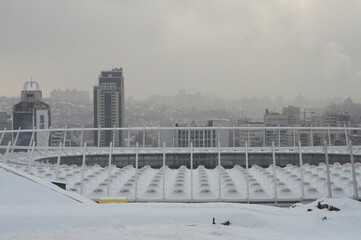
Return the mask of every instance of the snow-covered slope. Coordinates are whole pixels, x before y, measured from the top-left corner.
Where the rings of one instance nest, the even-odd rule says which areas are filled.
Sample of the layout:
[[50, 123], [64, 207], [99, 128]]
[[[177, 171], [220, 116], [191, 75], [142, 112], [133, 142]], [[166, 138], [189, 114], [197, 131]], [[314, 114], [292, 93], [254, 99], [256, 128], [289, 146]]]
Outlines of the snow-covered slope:
[[[16, 205], [9, 207], [0, 206], [0, 239], [86, 239], [90, 240], [101, 239], [205, 239], [209, 240], [218, 239], [310, 239], [361, 239], [361, 231], [359, 224], [361, 217], [361, 204], [355, 201], [347, 199], [334, 199], [329, 202], [333, 205], [338, 207], [342, 210], [337, 212], [315, 209], [316, 203], [289, 209], [257, 205], [222, 203], [187, 204], [183, 203], [138, 203], [99, 205], [94, 206], [61, 204], [55, 206], [43, 205], [26, 206]], [[230, 221], [231, 226], [225, 226], [220, 223]], [[213, 216], [218, 224], [212, 225]], [[310, 207], [314, 211], [307, 211]], [[322, 203], [326, 203], [330, 200], [326, 200]]]
[[0, 181], [1, 185], [0, 190], [0, 205], [27, 204], [63, 204], [86, 203], [92, 204], [93, 202], [86, 198], [72, 192], [66, 191], [60, 188], [48, 181], [25, 173], [8, 166], [0, 163]]
[[[329, 204], [342, 210], [340, 211], [330, 211], [316, 208], [317, 202], [304, 205], [298, 204], [292, 208], [280, 208], [268, 206], [227, 203], [131, 203], [100, 205], [89, 202], [80, 205], [81, 196], [75, 197], [76, 193], [69, 193], [54, 186], [48, 182], [29, 175], [18, 173], [13, 169], [0, 165], [1, 194], [0, 209], [0, 239], [41, 239], [61, 239], [74, 240], [85, 239], [89, 240], [108, 239], [203, 239], [211, 240], [218, 239], [305, 239], [309, 240], [318, 239], [336, 240], [343, 239], [361, 239], [361, 229], [358, 225], [361, 221], [361, 203], [347, 198], [329, 199], [321, 199], [322, 204]], [[222, 223], [230, 221], [231, 225], [225, 227]], [[214, 217], [217, 224], [211, 224]], [[73, 196], [63, 194], [75, 194]]]

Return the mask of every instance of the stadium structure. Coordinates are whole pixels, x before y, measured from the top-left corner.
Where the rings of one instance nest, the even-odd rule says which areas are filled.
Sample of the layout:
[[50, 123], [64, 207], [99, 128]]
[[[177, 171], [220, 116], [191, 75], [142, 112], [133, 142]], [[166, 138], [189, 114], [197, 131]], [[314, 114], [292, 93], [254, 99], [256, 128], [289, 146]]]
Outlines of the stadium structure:
[[[349, 138], [349, 132], [360, 130], [359, 128], [313, 128], [289, 127], [281, 129], [292, 131], [296, 134], [300, 131], [325, 131], [326, 137], [331, 132], [345, 132], [344, 144], [332, 147], [327, 141], [321, 146], [303, 146], [294, 140], [290, 146], [279, 146], [274, 143], [270, 146], [253, 147], [246, 144], [242, 146], [221, 147], [219, 142], [217, 147], [193, 147], [192, 140], [187, 147], [168, 147], [158, 141], [158, 146], [141, 146], [137, 143], [133, 146], [116, 147], [111, 144], [107, 147], [91, 146], [84, 140], [85, 133], [108, 131], [114, 136], [121, 130], [125, 136], [135, 131], [149, 131], [158, 132], [158, 137], [162, 131], [178, 131], [180, 127], [130, 127], [126, 128], [83, 128], [6, 130], [0, 131], [0, 161], [18, 170], [65, 186], [66, 190], [76, 192], [95, 201], [160, 202], [234, 202], [283, 204], [304, 201], [311, 201], [321, 197], [349, 197], [359, 200], [358, 193], [361, 189], [361, 146], [353, 146]], [[57, 146], [38, 146], [32, 138], [28, 146], [18, 146], [16, 137], [25, 132], [35, 135], [39, 132], [48, 133], [38, 135], [50, 137], [53, 132], [63, 132], [64, 138]], [[282, 131], [276, 127], [211, 127], [215, 131]], [[78, 131], [80, 138], [78, 145], [65, 145], [66, 135]], [[6, 133], [13, 135], [13, 141], [6, 143], [1, 142]], [[204, 127], [191, 128], [202, 132]], [[184, 130], [190, 129], [181, 127]]]

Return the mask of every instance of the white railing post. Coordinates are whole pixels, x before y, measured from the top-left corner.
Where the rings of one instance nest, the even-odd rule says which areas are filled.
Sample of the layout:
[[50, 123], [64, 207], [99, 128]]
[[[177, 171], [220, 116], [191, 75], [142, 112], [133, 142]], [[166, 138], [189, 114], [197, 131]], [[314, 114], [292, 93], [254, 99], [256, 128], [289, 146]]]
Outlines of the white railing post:
[[116, 140], [115, 142], [116, 138], [116, 134], [115, 125], [113, 125], [113, 131], [112, 142], [114, 146], [116, 142]]
[[249, 167], [248, 150], [248, 144], [246, 141], [245, 145], [245, 149], [246, 163], [246, 198], [248, 204], [250, 201], [249, 183]]
[[143, 131], [143, 135], [142, 138], [143, 136], [142, 143], [142, 147], [144, 148], [145, 147], [145, 143], [146, 137], [145, 139], [146, 130], [145, 132], [145, 127], [144, 125]]
[[217, 133], [216, 132], [217, 139], [217, 143], [220, 143], [220, 124], [218, 124]]
[[101, 138], [101, 129], [100, 131], [101, 127], [99, 124], [98, 129], [98, 134], [97, 138], [98, 137], [97, 141], [99, 142], [97, 144], [98, 146], [99, 149], [101, 142], [100, 144]]
[[280, 124], [278, 124], [278, 147], [281, 147], [281, 133]]
[[205, 129], [200, 130], [202, 131], [202, 147], [205, 148]]
[[175, 133], [173, 129], [172, 131], [172, 146], [174, 149], [175, 145]]
[[315, 146], [314, 145], [313, 140], [313, 127], [311, 123], [311, 147]]
[[247, 139], [248, 137], [248, 143], [251, 148], [250, 132], [250, 125], [248, 122], [248, 134]]
[[128, 124], [128, 137], [127, 146], [129, 149], [130, 145], [130, 134], [131, 136], [130, 131], [130, 124]]
[[8, 128], [4, 128], [3, 131], [3, 132], [0, 138], [0, 146], [1, 144], [3, 139], [6, 131], [7, 129]]
[[8, 160], [9, 153], [11, 146], [11, 141], [9, 141], [7, 146], [6, 151], [4, 155], [4, 164], [6, 164]]
[[46, 148], [47, 146], [46, 151], [48, 155], [49, 150], [49, 146], [51, 146], [51, 125], [48, 130], [47, 143]]
[[20, 126], [19, 128], [16, 135], [15, 139], [12, 146], [11, 153], [13, 153], [17, 143], [21, 128]]
[[276, 170], [276, 166], [275, 151], [274, 142], [272, 142], [272, 151], [273, 167], [273, 175], [274, 191], [274, 198], [275, 204], [277, 207], [277, 185]]
[[190, 125], [188, 128], [188, 142], [187, 147], [190, 147], [191, 140], [191, 136]]
[[330, 128], [328, 124], [327, 130], [328, 134], [328, 138], [329, 146], [331, 146], [331, 144], [332, 146], [331, 141]]
[[81, 139], [80, 146], [81, 148], [83, 146], [84, 132], [84, 126], [82, 125], [81, 135]]
[[30, 141], [29, 140], [28, 151], [26, 152], [30, 152], [31, 151], [31, 147], [33, 143], [34, 139], [35, 131], [35, 127], [33, 127], [33, 129]]
[[266, 135], [267, 133], [265, 124], [264, 123], [263, 137], [263, 147], [267, 146], [266, 145]]
[[58, 155], [57, 160], [56, 171], [55, 180], [58, 180], [59, 174], [60, 163], [61, 159], [62, 147], [62, 142], [60, 142], [59, 145]]
[[31, 148], [29, 163], [28, 166], [28, 174], [31, 174], [32, 172], [33, 156], [35, 145], [36, 144], [34, 140]]
[[83, 152], [82, 164], [81, 171], [81, 185], [80, 194], [83, 195], [84, 195], [84, 181], [85, 169], [86, 165], [85, 167], [86, 157], [87, 148], [87, 144], [86, 142], [84, 143]]
[[107, 195], [109, 198], [110, 194], [110, 190], [111, 176], [111, 169], [112, 155], [114, 143], [110, 142], [109, 154], [108, 165], [108, 169], [107, 186]]
[[136, 146], [136, 152], [135, 167], [135, 187], [134, 198], [136, 202], [138, 198], [137, 199], [138, 183], [138, 161], [139, 161], [138, 157], [139, 153], [139, 145], [137, 141]]
[[294, 123], [293, 137], [293, 146], [296, 147], [296, 130], [295, 125]]
[[160, 127], [158, 127], [158, 140], [157, 145], [159, 149], [160, 147], [160, 138], [161, 136], [160, 131]]
[[355, 166], [353, 150], [352, 142], [350, 141], [348, 145], [349, 145], [350, 155], [351, 164], [352, 170], [352, 176], [354, 192], [354, 199], [357, 200], [358, 200], [359, 196], [358, 198], [358, 194], [357, 181], [356, 179]]
[[218, 140], [218, 168], [219, 184], [219, 201], [221, 201], [222, 197], [222, 193], [221, 178], [221, 158], [220, 147], [220, 143]]
[[346, 146], [349, 146], [348, 133], [346, 126], [346, 124], [344, 124], [345, 132], [345, 136]]
[[165, 203], [166, 199], [165, 195], [166, 189], [166, 181], [165, 183], [166, 179], [166, 145], [164, 141], [163, 144], [163, 200]]
[[300, 172], [301, 188], [301, 200], [302, 202], [304, 198], [305, 200], [304, 184], [303, 165], [302, 152], [301, 145], [301, 141], [298, 142], [299, 159], [300, 169], [299, 168]]
[[193, 142], [191, 142], [190, 145], [190, 162], [191, 178], [191, 196], [190, 200], [192, 204], [193, 202]]
[[67, 130], [68, 126], [66, 125], [64, 132], [63, 146], [64, 147], [66, 147], [66, 142], [67, 134]]
[[233, 139], [232, 144], [233, 148], [235, 148], [235, 124], [233, 124], [233, 132], [232, 141]]
[[326, 141], [324, 143], [325, 158], [326, 166], [327, 183], [328, 198], [332, 198], [331, 184], [330, 179], [329, 162], [328, 151], [328, 147]]

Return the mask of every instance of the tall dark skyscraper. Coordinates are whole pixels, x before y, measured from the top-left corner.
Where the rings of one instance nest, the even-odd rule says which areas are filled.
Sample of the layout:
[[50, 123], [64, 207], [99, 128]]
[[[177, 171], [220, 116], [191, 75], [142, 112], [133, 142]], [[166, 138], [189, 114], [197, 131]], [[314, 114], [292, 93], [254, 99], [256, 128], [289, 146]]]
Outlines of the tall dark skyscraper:
[[[23, 91], [21, 93], [21, 101], [13, 106], [13, 129], [16, 130], [20, 128], [23, 129], [31, 129], [35, 128], [40, 129], [48, 129], [51, 123], [50, 106], [42, 101], [42, 91], [40, 91], [38, 82], [33, 81], [29, 81], [25, 82]], [[35, 141], [37, 146], [48, 146], [49, 142], [49, 132], [39, 132], [32, 137], [32, 132], [28, 132], [19, 134], [16, 145], [21, 146], [27, 146], [31, 143], [31, 139]], [[35, 84], [35, 89], [29, 89], [33, 87]]]
[[[123, 72], [122, 68], [116, 68], [109, 71], [101, 71], [99, 78], [99, 85], [94, 87], [94, 127], [112, 128], [117, 127], [124, 127], [124, 83]], [[114, 146], [123, 146], [124, 139], [122, 131], [117, 131], [114, 136], [112, 131], [100, 131], [100, 136], [98, 139], [98, 131], [96, 131], [94, 135], [95, 136], [94, 141], [96, 146], [99, 140], [99, 146], [109, 146], [110, 142], [114, 142]]]

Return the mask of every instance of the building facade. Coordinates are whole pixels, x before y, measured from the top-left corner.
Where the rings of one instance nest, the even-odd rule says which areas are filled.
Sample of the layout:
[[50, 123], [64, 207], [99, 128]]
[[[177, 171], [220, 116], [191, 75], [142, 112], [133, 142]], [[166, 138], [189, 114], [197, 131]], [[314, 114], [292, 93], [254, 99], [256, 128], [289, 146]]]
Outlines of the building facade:
[[[37, 82], [30, 80], [32, 81], [25, 82], [23, 91], [21, 93], [21, 101], [13, 106], [13, 130], [22, 129], [47, 129], [51, 126], [51, 121], [50, 106], [42, 101], [42, 92], [39, 88], [39, 84]], [[49, 146], [49, 132], [42, 131], [35, 134], [31, 132], [26, 132], [19, 134], [17, 140], [15, 135], [13, 136], [14, 140], [17, 146], [29, 146], [34, 140], [37, 146]], [[36, 89], [32, 89], [34, 85]]]
[[[124, 127], [124, 81], [122, 68], [116, 68], [109, 71], [101, 71], [99, 78], [99, 84], [93, 88], [94, 106], [94, 127], [111, 128]], [[101, 146], [109, 146], [110, 142], [113, 142], [115, 146], [124, 146], [123, 131], [118, 131], [109, 130], [105, 131], [94, 131], [94, 144]]]
[[[247, 141], [247, 143], [248, 147], [261, 147], [265, 145], [264, 132], [265, 132], [262, 128], [262, 130], [238, 130], [236, 136], [238, 136], [239, 140], [239, 146], [244, 147]], [[238, 126], [241, 127], [264, 127], [264, 123], [260, 121], [240, 120], [238, 120]]]
[[268, 146], [272, 146], [273, 141], [275, 146], [288, 146], [289, 139], [288, 132], [286, 129], [278, 128], [279, 127], [286, 127], [288, 122], [288, 118], [284, 115], [279, 113], [271, 112], [270, 113], [268, 109], [266, 109], [264, 116], [264, 121], [265, 127], [272, 127], [275, 129], [266, 129], [265, 134], [265, 145]]
[[[230, 129], [222, 129], [222, 127], [229, 127], [230, 125], [229, 120], [221, 120], [209, 120], [206, 126], [200, 126], [194, 121], [189, 124], [180, 124], [176, 123], [173, 127], [182, 127], [182, 129], [168, 130], [162, 130], [160, 133], [160, 142], [161, 144], [165, 143], [166, 147], [190, 147], [192, 142], [193, 147], [218, 147], [218, 141], [221, 147], [230, 147]], [[162, 124], [161, 127], [170, 127], [172, 124]], [[218, 129], [207, 129], [207, 127], [221, 127]], [[206, 127], [203, 129], [191, 129], [196, 127]]]

